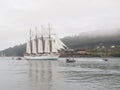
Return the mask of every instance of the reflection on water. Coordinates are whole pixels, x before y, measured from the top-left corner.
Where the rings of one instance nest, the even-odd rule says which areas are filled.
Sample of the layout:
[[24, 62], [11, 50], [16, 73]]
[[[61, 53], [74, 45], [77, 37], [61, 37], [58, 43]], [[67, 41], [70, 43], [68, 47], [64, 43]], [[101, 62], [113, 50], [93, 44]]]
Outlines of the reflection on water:
[[28, 61], [29, 69], [29, 76], [30, 82], [34, 85], [32, 86], [37, 86], [38, 89], [38, 87], [42, 90], [53, 90], [51, 89], [52, 85], [51, 87], [52, 83], [51, 82], [52, 80], [53, 75], [52, 68], [52, 64], [51, 66], [52, 62], [51, 61], [47, 61], [47, 64], [46, 61], [39, 61], [35, 60], [37, 61], [30, 60]]
[[0, 59], [0, 90], [68, 90], [66, 89], [73, 90], [120, 90], [120, 84], [119, 86], [120, 80], [120, 58], [110, 58], [108, 62], [105, 62], [103, 61], [99, 58], [77, 58], [75, 63], [66, 63], [65, 59], [63, 58], [62, 58], [57, 61], [52, 61], [46, 60], [48, 61], [36, 60], [7, 60], [9, 59], [5, 60]]

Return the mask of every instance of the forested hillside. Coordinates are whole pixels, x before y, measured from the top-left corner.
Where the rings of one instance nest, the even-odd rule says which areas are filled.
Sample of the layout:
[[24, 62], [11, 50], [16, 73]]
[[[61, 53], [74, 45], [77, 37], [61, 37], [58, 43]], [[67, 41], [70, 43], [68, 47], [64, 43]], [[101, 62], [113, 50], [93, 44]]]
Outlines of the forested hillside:
[[13, 47], [10, 47], [0, 52], [3, 53], [7, 56], [23, 56], [23, 53], [24, 55], [26, 45], [24, 44], [20, 44], [22, 45], [17, 45]]

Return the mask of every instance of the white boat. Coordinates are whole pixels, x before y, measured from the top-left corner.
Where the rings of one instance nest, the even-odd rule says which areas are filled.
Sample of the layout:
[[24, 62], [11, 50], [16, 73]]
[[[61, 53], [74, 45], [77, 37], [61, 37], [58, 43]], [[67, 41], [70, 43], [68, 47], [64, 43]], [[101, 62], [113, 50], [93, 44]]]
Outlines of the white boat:
[[36, 29], [36, 35], [33, 35], [33, 34], [30, 29], [30, 37], [27, 43], [26, 48], [26, 54], [24, 55], [25, 59], [30, 60], [57, 60], [59, 56], [59, 51], [66, 49], [68, 47], [55, 35], [57, 34], [52, 34], [50, 30], [50, 26], [49, 24], [49, 29], [48, 31], [50, 32], [43, 32], [43, 28], [42, 26], [42, 31], [40, 34]]
[[6, 56], [5, 52], [2, 51], [0, 55], [1, 57], [5, 57]]

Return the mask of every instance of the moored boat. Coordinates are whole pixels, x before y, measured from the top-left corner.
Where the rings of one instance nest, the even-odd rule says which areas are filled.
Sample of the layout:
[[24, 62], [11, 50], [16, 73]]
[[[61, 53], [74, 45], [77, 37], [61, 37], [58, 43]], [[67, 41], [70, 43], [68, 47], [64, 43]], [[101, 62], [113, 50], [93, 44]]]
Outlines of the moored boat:
[[68, 59], [67, 57], [66, 62], [68, 63], [72, 63], [77, 61], [73, 58], [74, 59]]

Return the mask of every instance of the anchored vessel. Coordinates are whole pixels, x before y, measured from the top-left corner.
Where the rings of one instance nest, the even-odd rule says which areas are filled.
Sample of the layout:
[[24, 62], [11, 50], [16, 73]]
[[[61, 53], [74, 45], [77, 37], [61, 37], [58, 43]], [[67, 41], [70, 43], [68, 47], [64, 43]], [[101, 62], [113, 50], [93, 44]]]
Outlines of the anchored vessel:
[[67, 47], [57, 36], [56, 34], [52, 34], [50, 30], [50, 24], [49, 27], [48, 32], [43, 32], [43, 26], [42, 28], [42, 32], [40, 33], [39, 34], [36, 28], [36, 35], [33, 35], [30, 29], [30, 37], [27, 43], [26, 47], [26, 51], [25, 56], [24, 54], [25, 59], [30, 60], [57, 60], [59, 56], [59, 51], [66, 49]]

